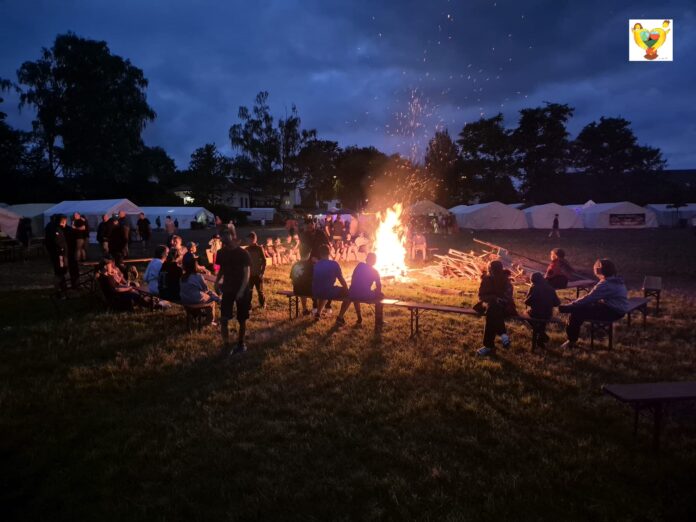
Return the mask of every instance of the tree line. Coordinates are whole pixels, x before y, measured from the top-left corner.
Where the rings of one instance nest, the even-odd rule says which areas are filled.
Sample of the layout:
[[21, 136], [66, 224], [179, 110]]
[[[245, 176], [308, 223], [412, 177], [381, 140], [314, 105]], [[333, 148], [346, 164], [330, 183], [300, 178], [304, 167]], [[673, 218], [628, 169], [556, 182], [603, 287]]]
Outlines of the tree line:
[[31, 107], [35, 114], [30, 132], [13, 129], [6, 121], [6, 114], [0, 111], [0, 172], [6, 203], [125, 196], [141, 204], [180, 204], [172, 189], [188, 185], [197, 204], [219, 206], [231, 183], [255, 188], [280, 199], [287, 190], [300, 184], [311, 202], [338, 198], [346, 207], [355, 209], [423, 198], [433, 199], [446, 206], [478, 200], [574, 203], [587, 199], [604, 200], [629, 199], [641, 203], [653, 200], [673, 201], [683, 195], [660, 175], [666, 164], [659, 149], [639, 144], [626, 119], [603, 117], [585, 126], [574, 140], [566, 129], [574, 108], [556, 102], [521, 110], [516, 128], [506, 128], [502, 114], [465, 124], [454, 140], [446, 129], [438, 130], [428, 144], [422, 165], [395, 154], [387, 154], [374, 147], [341, 146], [335, 141], [320, 139], [316, 130], [304, 128], [296, 105], [281, 119], [271, 115], [268, 92], [259, 92], [251, 107], [241, 106], [227, 136], [234, 155], [224, 156], [213, 142], [193, 150], [187, 168], [179, 170], [164, 148], [145, 145], [141, 132], [157, 118], [146, 97], [148, 82], [140, 68], [111, 52], [106, 42], [91, 40], [69, 33], [57, 36], [51, 48], [43, 48], [38, 59], [21, 64], [15, 80], [0, 79], [0, 92], [14, 90], [19, 94], [20, 108]]

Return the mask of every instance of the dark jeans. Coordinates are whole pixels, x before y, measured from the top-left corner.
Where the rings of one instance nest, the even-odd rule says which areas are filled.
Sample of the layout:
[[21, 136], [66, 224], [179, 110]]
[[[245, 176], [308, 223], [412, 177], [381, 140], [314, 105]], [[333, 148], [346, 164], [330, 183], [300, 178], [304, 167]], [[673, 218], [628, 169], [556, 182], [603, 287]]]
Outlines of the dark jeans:
[[578, 340], [581, 326], [586, 320], [603, 320], [608, 321], [620, 319], [625, 314], [617, 311], [602, 303], [593, 303], [585, 305], [572, 305], [563, 307], [563, 312], [570, 312], [569, 321], [566, 330], [568, 340], [574, 343]]
[[263, 275], [251, 275], [249, 282], [249, 288], [252, 295], [255, 287], [258, 295], [259, 306], [263, 307], [265, 303], [265, 298], [263, 290]]
[[532, 329], [533, 345], [535, 345], [539, 343], [544, 344], [550, 339], [546, 333], [547, 319], [548, 321], [549, 317], [536, 317], [530, 313], [530, 317], [536, 320], [528, 321]]
[[488, 304], [486, 315], [486, 319], [484, 331], [483, 346], [494, 349], [496, 336], [506, 333], [505, 320], [505, 308], [497, 303]]

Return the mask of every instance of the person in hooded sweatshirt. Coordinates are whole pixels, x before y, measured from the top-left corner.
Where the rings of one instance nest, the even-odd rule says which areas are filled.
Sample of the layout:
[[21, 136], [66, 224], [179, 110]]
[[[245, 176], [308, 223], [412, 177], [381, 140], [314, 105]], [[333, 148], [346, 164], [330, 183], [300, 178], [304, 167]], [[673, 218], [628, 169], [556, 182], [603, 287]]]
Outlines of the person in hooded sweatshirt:
[[610, 259], [598, 259], [594, 265], [594, 272], [599, 281], [588, 294], [567, 305], [560, 306], [558, 311], [570, 314], [566, 331], [568, 339], [561, 347], [565, 349], [574, 348], [579, 337], [580, 328], [584, 321], [591, 320], [601, 320], [610, 321], [617, 320], [624, 316], [628, 307], [627, 289], [622, 278], [618, 276], [615, 264]]
[[517, 315], [513, 295], [513, 289], [510, 279], [510, 271], [505, 269], [501, 261], [495, 260], [490, 262], [486, 273], [482, 275], [479, 290], [479, 302], [486, 305], [478, 304], [474, 307], [485, 306], [485, 322], [483, 342], [483, 346], [476, 352], [478, 356], [485, 356], [492, 355], [495, 351], [495, 337], [500, 334], [503, 347], [507, 348], [512, 344], [506, 329], [505, 322], [506, 317]]
[[533, 344], [543, 348], [545, 344], [549, 339], [546, 333], [546, 323], [552, 316], [554, 307], [560, 306], [560, 301], [555, 290], [544, 277], [541, 273], [535, 272], [531, 277], [531, 286], [525, 299], [525, 304], [529, 309], [529, 316], [536, 321], [530, 321], [534, 340]]

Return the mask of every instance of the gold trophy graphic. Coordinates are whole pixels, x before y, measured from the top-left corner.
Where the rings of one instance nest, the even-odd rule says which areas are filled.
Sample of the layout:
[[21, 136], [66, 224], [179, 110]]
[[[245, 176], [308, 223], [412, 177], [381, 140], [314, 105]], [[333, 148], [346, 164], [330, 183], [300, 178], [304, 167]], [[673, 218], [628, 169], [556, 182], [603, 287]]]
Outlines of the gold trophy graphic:
[[665, 20], [662, 25], [662, 28], [657, 28], [650, 30], [645, 29], [640, 23], [636, 23], [632, 30], [635, 42], [640, 47], [646, 51], [644, 58], [648, 60], [655, 60], [658, 56], [657, 49], [663, 45], [670, 30], [669, 27], [669, 21]]

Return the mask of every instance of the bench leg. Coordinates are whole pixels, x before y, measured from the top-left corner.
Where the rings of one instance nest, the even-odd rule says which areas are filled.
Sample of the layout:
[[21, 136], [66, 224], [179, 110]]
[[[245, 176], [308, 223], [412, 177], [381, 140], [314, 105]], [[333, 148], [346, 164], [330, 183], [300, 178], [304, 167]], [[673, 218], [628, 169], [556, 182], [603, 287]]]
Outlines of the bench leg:
[[410, 313], [410, 338], [413, 338], [414, 336], [414, 309], [409, 309]]
[[625, 315], [627, 315], [627, 323], [630, 328], [631, 325], [631, 318], [632, 312], [629, 312]]
[[591, 348], [594, 348], [594, 340], [595, 328], [595, 324], [596, 323], [592, 322], [590, 324], [590, 337], [591, 345], [590, 343]]
[[613, 349], [613, 322], [609, 324], [608, 329], [608, 349], [611, 350]]
[[297, 296], [295, 296], [295, 318], [299, 318], [299, 302], [300, 298]]
[[645, 306], [641, 307], [641, 310], [640, 310], [643, 316], [643, 321], [642, 325], [644, 329], [646, 327], [647, 313], [648, 313], [647, 304]]
[[416, 328], [415, 332], [417, 336], [419, 333], [419, 309], [416, 308], [415, 311], [415, 318]]
[[659, 315], [660, 311], [660, 295], [661, 291], [657, 291], [656, 294], [656, 306], [655, 315]]

